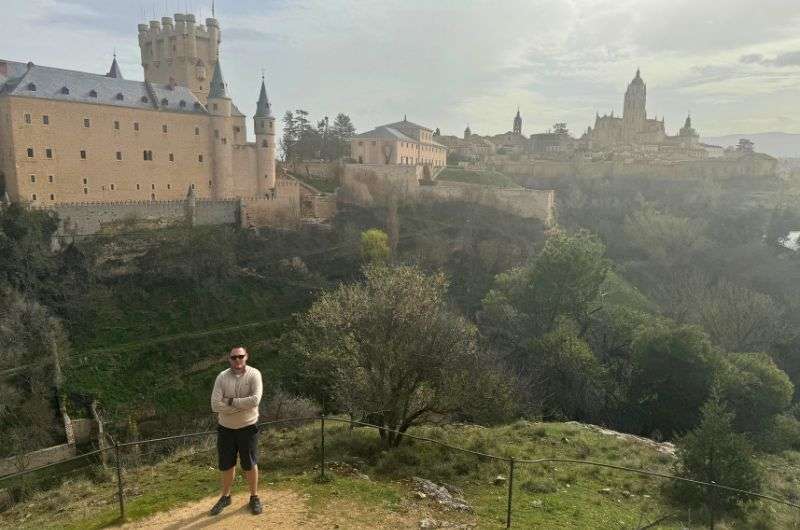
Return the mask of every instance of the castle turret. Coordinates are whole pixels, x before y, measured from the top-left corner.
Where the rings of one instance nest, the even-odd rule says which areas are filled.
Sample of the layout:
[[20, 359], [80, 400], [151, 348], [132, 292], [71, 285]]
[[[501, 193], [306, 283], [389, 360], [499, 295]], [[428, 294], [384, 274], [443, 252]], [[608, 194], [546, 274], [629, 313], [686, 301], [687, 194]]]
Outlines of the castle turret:
[[471, 134], [471, 130], [468, 124], [464, 131], [464, 138], [465, 140], [470, 138]]
[[117, 61], [116, 56], [115, 52], [112, 63], [106, 77], [114, 78], [119, 79], [123, 79], [120, 68]]
[[213, 163], [212, 172], [212, 196], [216, 198], [229, 197], [235, 192], [233, 182], [233, 155], [232, 150], [233, 144], [232, 140], [233, 136], [232, 111], [232, 103], [227, 93], [227, 89], [222, 75], [220, 63], [216, 62], [208, 94], [207, 107], [209, 111], [212, 131], [210, 138]]
[[275, 188], [275, 130], [274, 125], [275, 119], [272, 114], [266, 90], [263, 76], [254, 119], [254, 128], [256, 140], [258, 175], [257, 191], [259, 196], [265, 196], [269, 190]]
[[522, 119], [521, 117], [519, 107], [513, 122], [513, 133], [516, 135], [521, 135], [522, 133]]

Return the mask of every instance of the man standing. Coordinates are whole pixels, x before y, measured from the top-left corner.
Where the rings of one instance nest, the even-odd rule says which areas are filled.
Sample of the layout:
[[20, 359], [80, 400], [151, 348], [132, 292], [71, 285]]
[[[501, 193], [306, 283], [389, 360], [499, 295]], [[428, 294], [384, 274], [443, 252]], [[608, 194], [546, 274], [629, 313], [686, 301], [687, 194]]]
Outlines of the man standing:
[[238, 453], [241, 466], [245, 473], [250, 489], [250, 498], [249, 505], [253, 514], [261, 514], [262, 506], [257, 493], [258, 473], [257, 462], [259, 405], [263, 390], [261, 374], [257, 369], [247, 366], [248, 354], [244, 348], [237, 347], [232, 349], [229, 355], [229, 368], [221, 372], [216, 378], [211, 397], [211, 408], [218, 416], [218, 435], [217, 440], [219, 469], [222, 475], [222, 496], [210, 510], [211, 515], [217, 515], [226, 507], [231, 504], [230, 494], [235, 472], [236, 462]]

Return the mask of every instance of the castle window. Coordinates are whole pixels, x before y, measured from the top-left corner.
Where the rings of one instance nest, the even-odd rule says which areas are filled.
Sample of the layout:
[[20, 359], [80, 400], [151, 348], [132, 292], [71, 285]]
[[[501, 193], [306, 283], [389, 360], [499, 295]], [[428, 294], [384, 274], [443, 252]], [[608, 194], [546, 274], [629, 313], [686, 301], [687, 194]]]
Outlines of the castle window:
[[34, 83], [30, 83], [27, 85], [27, 89], [30, 91], [36, 91], [36, 86]]
[[217, 130], [215, 129], [214, 133], [214, 137], [217, 138], [219, 138], [219, 130]]
[[191, 189], [195, 189], [195, 185], [193, 182], [191, 185]]
[[203, 161], [203, 155], [201, 154], [199, 155], [198, 156], [198, 162], [202, 163]]
[[241, 131], [240, 127], [236, 126], [233, 129], [235, 133], [239, 133]]
[[49, 183], [53, 183], [54, 181], [54, 177], [53, 175], [49, 175], [48, 177], [48, 181]]
[[85, 195], [88, 194], [88, 188], [83, 188], [84, 193]]
[[148, 101], [148, 100], [147, 96], [142, 96], [141, 98], [141, 102], [143, 103], [147, 103]]
[[115, 189], [115, 184], [111, 184], [110, 187], [110, 188], [113, 192]]
[[167, 106], [168, 104], [169, 103], [167, 98], [162, 98], [161, 103], [162, 106]]
[[213, 110], [216, 111], [218, 110], [218, 104], [214, 103], [213, 106]]
[[42, 121], [43, 125], [49, 125], [49, 116], [47, 115], [43, 115], [42, 117]]
[[155, 190], [155, 184], [151, 184], [151, 189], [154, 190]]
[[162, 131], [163, 133], [167, 133], [168, 131], [168, 126], [165, 124], [163, 124], [162, 127]]
[[97, 91], [93, 90], [92, 89], [89, 93], [89, 97], [93, 98], [97, 98], [98, 94]]
[[87, 178], [83, 178], [83, 184], [86, 185], [88, 184], [88, 180]]
[[37, 199], [37, 197], [35, 193], [33, 194], [32, 195], [32, 201], [36, 201]]
[[139, 131], [139, 123], [134, 121], [133, 126], [134, 131]]
[[222, 142], [223, 144], [227, 144], [227, 138], [222, 138]]
[[27, 157], [29, 158], [33, 158], [34, 156], [34, 149], [30, 147], [28, 148], [27, 149]]
[[143, 153], [143, 160], [148, 161], [152, 161], [153, 159], [153, 155], [151, 150], [144, 150]]
[[208, 185], [210, 189], [212, 186], [212, 181], [209, 180]]
[[121, 151], [117, 151], [116, 154], [116, 160], [122, 160], [122, 153]]
[[180, 108], [185, 108], [186, 106], [186, 101], [184, 100], [180, 100], [179, 105]]
[[170, 162], [174, 162], [174, 153], [169, 153], [169, 160]]
[[83, 122], [84, 128], [89, 128], [90, 126], [90, 119], [88, 118], [84, 118]]
[[87, 155], [85, 150], [81, 150], [80, 153], [80, 158], [84, 160], [87, 158]]
[[155, 194], [153, 193], [151, 193], [151, 200], [155, 201]]
[[195, 127], [194, 133], [195, 135], [199, 135], [200, 133], [200, 131], [199, 127]]
[[124, 95], [121, 93], [117, 93], [115, 97], [116, 97], [116, 99], [120, 101], [124, 100]]
[[70, 91], [69, 90], [66, 86], [63, 86], [60, 91], [62, 93], [60, 94], [69, 95]]
[[30, 179], [31, 183], [35, 183], [36, 182], [36, 178], [35, 175], [30, 175]]
[[50, 194], [50, 199], [51, 201], [55, 200], [54, 194]]
[[171, 190], [171, 184], [167, 184], [167, 189], [170, 190]]
[[140, 184], [136, 184], [136, 189], [139, 190], [140, 190]]
[[24, 120], [26, 124], [31, 124], [31, 115], [27, 113], [24, 116]]
[[115, 130], [119, 130], [120, 128], [120, 122], [115, 120], [113, 125]]
[[47, 148], [46, 151], [46, 158], [51, 159], [53, 158], [53, 153], [51, 148]]

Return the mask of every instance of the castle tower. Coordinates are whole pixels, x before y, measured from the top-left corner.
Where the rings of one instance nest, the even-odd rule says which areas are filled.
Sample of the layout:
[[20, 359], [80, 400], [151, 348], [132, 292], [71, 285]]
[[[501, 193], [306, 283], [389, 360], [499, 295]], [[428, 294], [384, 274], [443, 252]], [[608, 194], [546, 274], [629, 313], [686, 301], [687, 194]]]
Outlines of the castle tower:
[[522, 119], [521, 117], [519, 107], [513, 122], [513, 134], [517, 135], [521, 135], [522, 133]]
[[262, 75], [262, 81], [256, 111], [254, 115], [254, 128], [256, 140], [258, 178], [257, 187], [258, 197], [265, 197], [269, 190], [275, 188], [275, 130], [274, 125], [275, 119], [272, 115], [271, 108], [267, 95], [264, 79]]
[[208, 93], [207, 107], [210, 115], [211, 128], [213, 132], [210, 136], [212, 159], [212, 197], [217, 198], [231, 197], [234, 193], [233, 176], [233, 155], [232, 150], [233, 142], [228, 140], [233, 140], [232, 100], [228, 97], [219, 62], [216, 62]]
[[466, 140], [470, 138], [471, 134], [471, 130], [468, 124], [464, 131], [464, 139]]
[[643, 130], [646, 119], [646, 85], [640, 75], [640, 70], [637, 69], [635, 77], [628, 86], [624, 99], [623, 124], [623, 135], [626, 141], [630, 139]]
[[207, 75], [216, 64], [219, 56], [219, 45], [221, 40], [219, 24], [215, 18], [206, 18], [206, 25], [196, 25], [194, 14], [174, 14], [174, 24], [172, 18], [164, 17], [159, 21], [154, 19], [148, 24], [138, 24], [140, 51], [145, 80], [154, 84], [168, 84], [172, 82], [189, 88], [201, 102], [206, 103], [210, 87]]

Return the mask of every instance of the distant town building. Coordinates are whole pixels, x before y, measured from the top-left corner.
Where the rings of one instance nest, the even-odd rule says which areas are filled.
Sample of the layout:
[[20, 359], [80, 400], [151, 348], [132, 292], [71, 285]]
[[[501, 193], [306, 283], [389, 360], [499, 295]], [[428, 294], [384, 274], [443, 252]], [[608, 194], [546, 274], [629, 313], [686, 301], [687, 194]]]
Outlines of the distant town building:
[[442, 137], [433, 138], [433, 130], [409, 121], [405, 118], [401, 121], [379, 126], [372, 130], [352, 137], [350, 141], [351, 151], [351, 157], [360, 164], [399, 165], [427, 165], [432, 167], [445, 166], [447, 161], [447, 148], [437, 141]]
[[746, 154], [754, 152], [754, 143], [750, 140], [742, 137], [739, 141], [736, 147], [736, 151], [740, 153], [746, 153]]

